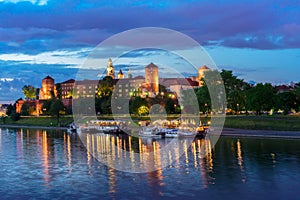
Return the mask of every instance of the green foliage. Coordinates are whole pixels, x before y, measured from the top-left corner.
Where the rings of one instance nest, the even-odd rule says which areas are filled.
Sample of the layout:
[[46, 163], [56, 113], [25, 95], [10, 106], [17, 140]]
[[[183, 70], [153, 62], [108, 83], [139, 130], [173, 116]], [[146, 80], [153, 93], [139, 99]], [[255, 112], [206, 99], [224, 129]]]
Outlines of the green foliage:
[[143, 116], [149, 114], [149, 108], [147, 106], [143, 105], [144, 106], [140, 106], [138, 109], [138, 111], [137, 111], [140, 116]]
[[62, 91], [61, 84], [59, 83], [56, 84], [57, 98], [60, 99], [62, 98]]
[[49, 111], [50, 114], [56, 116], [54, 115], [58, 116], [60, 112], [64, 110], [64, 106], [61, 100], [57, 99], [58, 100], [54, 100], [51, 104]]
[[236, 111], [237, 112], [242, 109], [247, 109], [246, 106], [246, 90], [250, 88], [250, 85], [246, 83], [241, 79], [238, 79], [236, 75], [235, 77], [232, 73], [232, 71], [222, 70], [222, 72], [220, 73], [224, 83], [226, 93], [227, 101], [227, 108], [229, 108]]
[[168, 115], [169, 114], [174, 114], [180, 112], [180, 105], [179, 107], [177, 99], [167, 98], [165, 100], [165, 109]]
[[13, 110], [10, 116], [10, 117], [13, 121], [17, 121], [20, 119], [20, 115], [18, 112], [17, 114], [15, 110]]
[[102, 112], [100, 113], [110, 114], [112, 113], [111, 108], [111, 96], [104, 98], [101, 99], [100, 106]]
[[20, 114], [23, 116], [28, 116], [29, 115], [29, 111], [28, 108], [29, 110], [29, 105], [25, 102], [22, 106]]
[[114, 80], [109, 76], [105, 76], [98, 86], [96, 91], [95, 100], [95, 105], [96, 113], [109, 114], [112, 112], [111, 109], [111, 98], [114, 88]]
[[64, 111], [65, 108], [61, 100], [57, 99], [58, 100], [54, 100], [51, 104], [49, 111], [49, 113], [53, 116], [57, 116], [57, 123], [59, 123], [60, 112]]
[[195, 89], [195, 93], [196, 93], [199, 106], [200, 111], [204, 113], [209, 110], [210, 110], [211, 106], [211, 101], [209, 93], [208, 88], [205, 84], [203, 87]]
[[24, 94], [25, 99], [35, 99], [36, 97], [36, 88], [30, 85], [26, 85], [24, 86], [23, 86], [22, 90]]
[[43, 105], [42, 109], [43, 111], [44, 116], [45, 115], [49, 115], [50, 114], [49, 110], [50, 112], [51, 103], [52, 105], [52, 100], [48, 100], [44, 102]]
[[16, 108], [11, 104], [9, 104], [7, 108], [6, 114], [9, 116], [11, 115], [13, 111], [15, 111]]
[[279, 109], [283, 110], [285, 115], [288, 114], [291, 109], [298, 109], [297, 102], [296, 94], [290, 91], [288, 92], [286, 92], [280, 93], [276, 95], [275, 104], [276, 108]]
[[96, 98], [102, 98], [111, 96], [114, 88], [114, 80], [109, 76], [104, 77], [103, 79], [98, 86], [96, 92]]
[[256, 111], [257, 114], [261, 114], [261, 111], [268, 110], [269, 110], [274, 107], [275, 103], [275, 94], [276, 92], [272, 85], [268, 83], [262, 84], [261, 82], [254, 87], [246, 91], [247, 100], [247, 108]]
[[139, 97], [135, 97], [130, 101], [129, 108], [131, 114], [138, 114], [138, 109], [142, 106], [147, 106], [147, 102], [146, 99]]

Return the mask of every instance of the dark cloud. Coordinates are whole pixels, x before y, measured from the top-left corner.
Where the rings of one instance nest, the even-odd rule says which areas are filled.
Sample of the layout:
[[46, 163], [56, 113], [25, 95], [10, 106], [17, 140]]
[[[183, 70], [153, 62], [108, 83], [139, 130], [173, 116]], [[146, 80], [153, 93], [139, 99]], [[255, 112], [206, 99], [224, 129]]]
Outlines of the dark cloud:
[[[33, 40], [38, 40], [51, 41], [49, 49], [53, 46], [58, 49], [61, 43], [70, 48], [74, 45], [95, 45], [104, 39], [116, 33], [133, 28], [147, 26], [159, 26], [174, 29], [187, 34], [196, 39], [200, 43], [205, 45], [210, 43], [210, 41], [223, 41], [221, 44], [225, 46], [244, 47], [261, 49], [278, 48], [300, 48], [299, 30], [300, 22], [300, 7], [292, 5], [297, 5], [295, 1], [284, 1], [286, 2], [265, 0], [263, 1], [248, 1], [238, 2], [234, 1], [220, 2], [200, 1], [167, 1], [163, 3], [159, 1], [124, 1], [102, 2], [96, 3], [93, 1], [64, 1], [64, 3], [56, 1], [49, 1], [47, 5], [43, 6], [34, 5], [28, 2], [23, 2], [14, 4], [10, 3], [0, 3], [0, 20], [1, 32], [0, 41], [5, 42], [17, 42], [22, 46]], [[268, 39], [269, 36], [281, 37], [283, 38], [280, 44]], [[258, 41], [244, 41], [248, 37], [258, 37]], [[41, 50], [48, 49], [44, 46], [40, 45]]]

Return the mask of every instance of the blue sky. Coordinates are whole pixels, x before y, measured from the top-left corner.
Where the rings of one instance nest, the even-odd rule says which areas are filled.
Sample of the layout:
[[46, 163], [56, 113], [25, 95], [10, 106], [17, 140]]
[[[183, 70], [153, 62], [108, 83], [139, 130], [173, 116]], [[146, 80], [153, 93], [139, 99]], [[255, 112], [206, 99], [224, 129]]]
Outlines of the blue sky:
[[[86, 57], [99, 43], [113, 35], [130, 29], [142, 27], [162, 27], [172, 29], [183, 33], [196, 40], [209, 54], [215, 62], [219, 69], [233, 70], [235, 74], [247, 81], [264, 82], [270, 82], [274, 84], [288, 83], [292, 81], [300, 82], [300, 2], [295, 0], [282, 1], [278, 0], [273, 1], [265, 0], [237, 1], [181, 0], [159, 1], [127, 0], [110, 1], [76, 0], [59, 1], [53, 0], [0, 0], [0, 101], [14, 100], [22, 96], [21, 89], [24, 84], [29, 84], [39, 87], [41, 83], [41, 78], [49, 74], [58, 82], [76, 77], [77, 69], [81, 67]], [[149, 61], [149, 54], [142, 54], [146, 58], [144, 62], [131, 54], [132, 62], [142, 65]], [[102, 72], [103, 65], [98, 68], [84, 69]], [[119, 67], [127, 65], [129, 63], [119, 63]], [[108, 50], [106, 56], [110, 58]]]

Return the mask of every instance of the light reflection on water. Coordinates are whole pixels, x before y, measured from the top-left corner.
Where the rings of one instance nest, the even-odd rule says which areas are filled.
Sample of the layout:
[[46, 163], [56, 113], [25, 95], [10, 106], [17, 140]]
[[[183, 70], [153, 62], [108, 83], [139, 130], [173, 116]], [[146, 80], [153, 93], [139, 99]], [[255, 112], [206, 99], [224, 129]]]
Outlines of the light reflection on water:
[[[267, 194], [269, 198], [296, 198], [300, 187], [300, 141], [263, 139], [233, 138], [222, 137], [213, 149], [209, 139], [196, 139], [190, 143], [189, 139], [178, 139], [178, 148], [167, 152], [165, 156], [161, 150], [170, 140], [159, 140], [139, 138], [128, 136], [114, 136], [103, 134], [90, 134], [86, 136], [87, 151], [77, 135], [69, 135], [62, 131], [53, 131], [20, 129], [14, 130], [0, 129], [0, 191], [1, 199], [14, 198], [24, 199], [33, 198], [43, 199], [62, 198], [94, 198], [109, 199], [113, 198], [136, 199], [171, 197], [222, 199], [226, 198], [259, 199]], [[153, 160], [153, 165], [161, 167], [163, 162], [168, 162], [167, 168], [145, 173], [125, 173], [106, 166], [96, 160], [91, 154], [115, 164], [122, 164], [127, 156], [132, 165], [145, 160]], [[183, 155], [179, 155], [180, 147], [183, 151]], [[201, 150], [205, 151], [206, 157], [201, 154]], [[147, 152], [154, 152], [154, 154], [147, 154]]]

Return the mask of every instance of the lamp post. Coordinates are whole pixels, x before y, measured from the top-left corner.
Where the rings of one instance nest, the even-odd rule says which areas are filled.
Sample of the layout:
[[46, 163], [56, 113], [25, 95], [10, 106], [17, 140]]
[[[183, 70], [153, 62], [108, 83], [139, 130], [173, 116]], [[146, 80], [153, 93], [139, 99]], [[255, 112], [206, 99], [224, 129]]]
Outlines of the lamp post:
[[206, 111], [205, 115], [207, 118], [208, 114], [208, 104], [206, 102], [205, 105]]
[[236, 106], [237, 104], [237, 116], [239, 113], [239, 104], [237, 102]]

